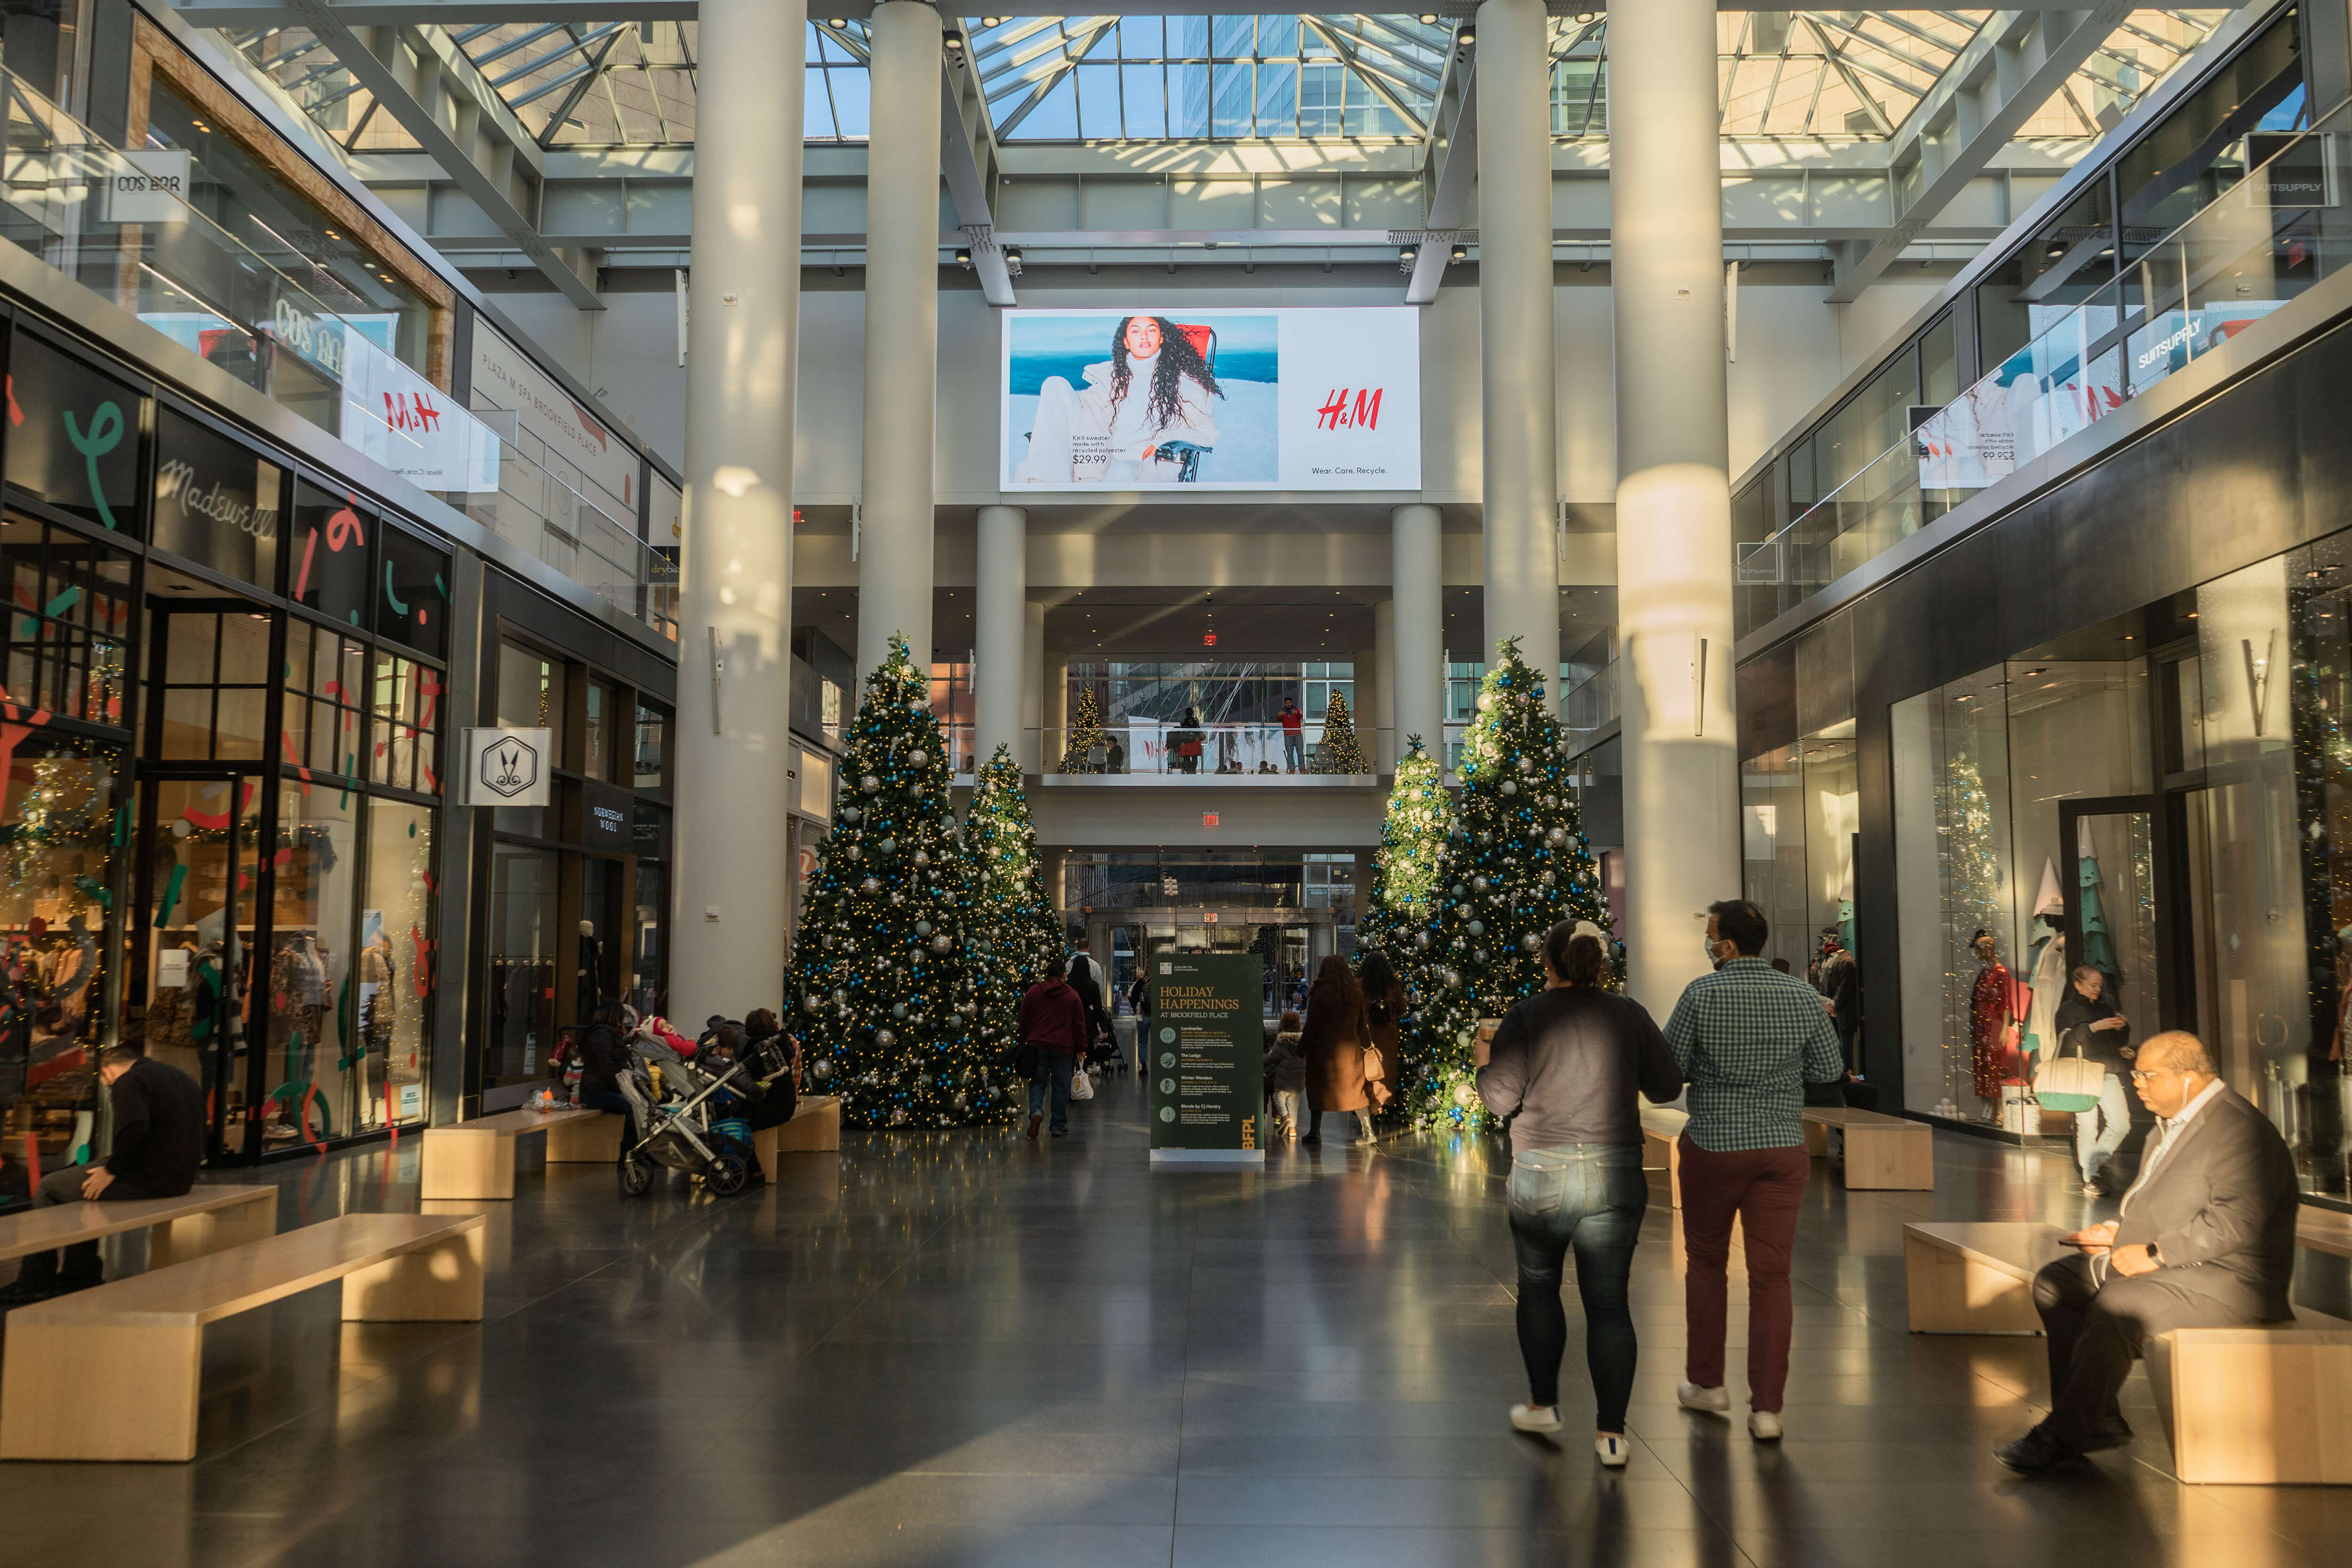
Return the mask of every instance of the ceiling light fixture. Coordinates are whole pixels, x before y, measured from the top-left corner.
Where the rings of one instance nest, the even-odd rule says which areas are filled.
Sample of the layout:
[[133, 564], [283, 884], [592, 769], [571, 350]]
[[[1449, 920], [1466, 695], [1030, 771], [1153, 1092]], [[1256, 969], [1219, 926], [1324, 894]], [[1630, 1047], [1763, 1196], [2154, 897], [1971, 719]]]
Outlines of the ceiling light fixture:
[[1437, 14], [1432, 13], [1419, 14], [1418, 19], [1423, 26], [1435, 26], [1439, 20]]
[[949, 30], [943, 36], [943, 47], [950, 55], [960, 59], [962, 56], [965, 46], [964, 37], [960, 31]]
[[955, 252], [955, 260], [960, 267], [968, 270], [972, 267], [972, 258], [971, 249], [967, 247], [959, 247]]
[[1465, 262], [1468, 255], [1465, 246], [1456, 242], [1451, 248], [1449, 256], [1450, 260], [1454, 263]]
[[1465, 24], [1456, 31], [1456, 47], [1466, 48], [1475, 45], [1475, 34], [1473, 26]]

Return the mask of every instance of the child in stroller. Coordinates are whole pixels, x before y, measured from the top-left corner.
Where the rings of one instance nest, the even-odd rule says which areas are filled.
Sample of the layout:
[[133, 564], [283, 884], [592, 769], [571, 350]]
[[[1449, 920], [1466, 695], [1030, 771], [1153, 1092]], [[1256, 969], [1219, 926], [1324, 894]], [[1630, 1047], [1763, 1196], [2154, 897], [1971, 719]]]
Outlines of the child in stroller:
[[641, 1134], [619, 1163], [622, 1193], [634, 1197], [649, 1192], [658, 1165], [681, 1170], [700, 1178], [714, 1195], [733, 1196], [747, 1185], [754, 1161], [750, 1125], [730, 1114], [729, 1091], [751, 1072], [745, 1064], [712, 1061], [698, 1067], [698, 1049], [658, 1017], [648, 1017], [629, 1039], [630, 1064], [620, 1076], [620, 1092], [630, 1103], [633, 1125]]

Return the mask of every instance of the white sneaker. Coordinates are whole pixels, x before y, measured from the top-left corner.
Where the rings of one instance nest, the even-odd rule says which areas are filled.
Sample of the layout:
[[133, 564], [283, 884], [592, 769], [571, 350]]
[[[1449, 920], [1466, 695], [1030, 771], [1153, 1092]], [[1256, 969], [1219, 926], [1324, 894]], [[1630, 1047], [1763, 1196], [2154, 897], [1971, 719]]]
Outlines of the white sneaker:
[[1621, 1435], [1598, 1434], [1595, 1438], [1595, 1450], [1603, 1468], [1621, 1468], [1627, 1465], [1631, 1454], [1626, 1439]]
[[1517, 1403], [1510, 1408], [1510, 1422], [1519, 1431], [1534, 1433], [1559, 1432], [1562, 1425], [1557, 1406], [1538, 1407]]
[[1676, 1393], [1677, 1402], [1684, 1408], [1717, 1414], [1727, 1414], [1730, 1402], [1725, 1386], [1705, 1387], [1686, 1382], [1678, 1383]]
[[1752, 1438], [1759, 1441], [1779, 1441], [1783, 1434], [1782, 1423], [1778, 1413], [1753, 1411], [1749, 1415], [1748, 1424]]

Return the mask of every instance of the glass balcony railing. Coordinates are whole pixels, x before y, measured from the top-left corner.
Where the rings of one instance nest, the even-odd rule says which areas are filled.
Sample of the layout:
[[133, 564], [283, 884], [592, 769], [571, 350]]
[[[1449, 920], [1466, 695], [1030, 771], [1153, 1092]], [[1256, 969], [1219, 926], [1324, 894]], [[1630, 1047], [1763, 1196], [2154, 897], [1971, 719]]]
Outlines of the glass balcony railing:
[[2342, 133], [2352, 123], [2351, 100], [2306, 131], [2250, 136], [2245, 177], [2168, 236], [2128, 257], [2116, 279], [2066, 307], [2029, 307], [2043, 321], [2032, 341], [1769, 539], [1734, 544], [1737, 632], [1747, 635], [2102, 418], [2344, 267], [2352, 257], [2352, 230]]
[[364, 299], [322, 289], [335, 281], [329, 268], [300, 262], [307, 282], [278, 262], [300, 263], [290, 243], [276, 261], [189, 204], [195, 172], [189, 153], [171, 151], [128, 153], [110, 143], [16, 75], [0, 69], [0, 237], [376, 462], [434, 494], [632, 616], [675, 637], [675, 583], [667, 560], [638, 539], [630, 521], [607, 515], [504, 434], [467, 410], [394, 350], [404, 338], [397, 314], [367, 310]]
[[[1098, 741], [1078, 754], [1071, 749], [1082, 737], [1070, 728], [1048, 728], [1036, 732], [1046, 773], [1151, 775], [1171, 778], [1264, 779], [1305, 774], [1372, 782], [1385, 733], [1368, 727], [1352, 729], [1353, 741], [1362, 764], [1351, 773], [1339, 773], [1342, 761], [1336, 739], [1320, 721], [1307, 721], [1293, 752], [1279, 723], [1202, 723], [1188, 725], [1180, 721], [1150, 721], [1129, 719], [1104, 729]], [[1083, 755], [1084, 765], [1064, 766], [1066, 761]], [[961, 772], [965, 751], [954, 752]]]
[[1573, 753], [1587, 736], [1619, 717], [1619, 662], [1612, 658], [1602, 668], [1569, 689], [1562, 702], [1562, 724], [1565, 746]]

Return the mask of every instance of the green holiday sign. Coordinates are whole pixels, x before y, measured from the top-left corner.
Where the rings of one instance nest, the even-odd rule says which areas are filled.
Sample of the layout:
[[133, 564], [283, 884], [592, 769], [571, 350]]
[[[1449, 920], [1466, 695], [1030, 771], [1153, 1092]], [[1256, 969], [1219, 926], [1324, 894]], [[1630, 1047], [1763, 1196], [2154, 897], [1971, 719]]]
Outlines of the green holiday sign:
[[1263, 1159], [1256, 1134], [1263, 1106], [1263, 963], [1256, 954], [1155, 954], [1149, 960], [1152, 992], [1144, 1060], [1149, 1073], [1151, 1144], [1154, 1161], [1255, 1162]]

